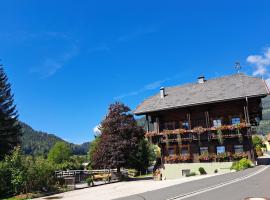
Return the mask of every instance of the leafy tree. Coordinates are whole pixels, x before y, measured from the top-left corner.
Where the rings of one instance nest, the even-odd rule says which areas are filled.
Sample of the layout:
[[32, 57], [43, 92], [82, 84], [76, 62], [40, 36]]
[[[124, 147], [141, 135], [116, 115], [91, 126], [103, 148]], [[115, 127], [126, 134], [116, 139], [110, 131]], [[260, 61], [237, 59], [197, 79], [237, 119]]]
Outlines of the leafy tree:
[[15, 149], [13, 151], [12, 155], [11, 155], [7, 157], [7, 162], [11, 171], [11, 183], [13, 186], [13, 187], [15, 194], [19, 194], [24, 189], [26, 180], [26, 168], [24, 164], [24, 160], [20, 147], [15, 147]]
[[3, 161], [0, 161], [0, 198], [5, 197], [9, 195], [13, 194], [13, 192], [11, 182], [11, 172], [7, 163]]
[[252, 138], [252, 142], [254, 147], [258, 147], [263, 148], [265, 146], [263, 142], [263, 140], [260, 136], [256, 135], [255, 134]]
[[0, 159], [3, 159], [5, 154], [9, 153], [14, 147], [15, 146], [19, 144], [20, 140], [21, 133], [20, 126], [17, 119], [18, 119], [18, 114], [16, 108], [14, 104], [13, 94], [11, 92], [11, 85], [8, 81], [7, 75], [5, 73], [2, 65], [0, 65]]
[[24, 159], [22, 154], [21, 153], [20, 147], [15, 147], [11, 154], [6, 156], [4, 161], [0, 162], [0, 197], [2, 197], [8, 195], [13, 195], [18, 194], [24, 191], [25, 186], [26, 182], [26, 168], [24, 164]]
[[11, 154], [6, 156], [4, 160], [0, 162], [0, 198], [5, 197], [13, 196], [17, 194], [32, 192], [36, 192], [43, 191], [47, 192], [50, 191], [54, 191], [56, 188], [56, 181], [54, 178], [54, 173], [57, 169], [57, 165], [54, 164], [41, 157], [37, 157], [35, 158], [31, 156], [27, 156], [23, 155], [19, 147], [16, 147], [11, 153]]
[[149, 143], [146, 139], [141, 139], [139, 143], [138, 149], [137, 149], [135, 154], [131, 154], [130, 156], [129, 163], [130, 167], [134, 168], [139, 171], [143, 172], [156, 160], [155, 147]]
[[100, 140], [100, 136], [98, 136], [93, 140], [95, 141], [92, 141], [89, 149], [88, 156], [90, 163], [90, 167], [92, 167], [93, 161], [93, 157], [95, 153], [97, 150]]
[[119, 173], [121, 167], [128, 167], [129, 165], [130, 155], [136, 154], [140, 142], [144, 135], [144, 132], [142, 128], [138, 126], [136, 121], [133, 116], [130, 112], [130, 108], [118, 102], [111, 105], [110, 104], [108, 114], [105, 118], [101, 124], [101, 132], [100, 141], [95, 152], [93, 156], [93, 166], [97, 168], [117, 168]]
[[26, 174], [26, 180], [24, 192], [29, 193], [27, 192], [40, 191], [44, 191], [46, 192], [55, 190], [54, 186], [55, 186], [56, 181], [54, 177], [54, 173], [57, 169], [55, 165], [45, 159], [41, 157], [37, 157], [27, 156], [29, 157], [24, 157], [25, 161], [25, 168], [27, 169]]
[[57, 142], [52, 148], [49, 153], [48, 156], [48, 160], [52, 162], [53, 163], [60, 164], [69, 161], [72, 154], [72, 152], [70, 146], [64, 142]]

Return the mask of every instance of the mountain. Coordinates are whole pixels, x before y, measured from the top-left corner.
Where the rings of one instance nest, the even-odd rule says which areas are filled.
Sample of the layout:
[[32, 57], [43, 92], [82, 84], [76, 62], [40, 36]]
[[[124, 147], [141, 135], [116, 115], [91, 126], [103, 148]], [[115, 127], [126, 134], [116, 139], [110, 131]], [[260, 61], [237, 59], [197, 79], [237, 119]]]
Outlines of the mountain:
[[[47, 132], [37, 131], [35, 130], [31, 127], [25, 123], [21, 122], [20, 121], [20, 126], [21, 124], [22, 128], [23, 135], [21, 139], [21, 144], [23, 152], [28, 155], [47, 155], [49, 151], [54, 145], [57, 142], [65, 142], [70, 145], [74, 155], [86, 155], [88, 152], [89, 148], [91, 144], [90, 142], [87, 142], [80, 145], [69, 143], [53, 134], [45, 133]], [[137, 119], [137, 121], [138, 125], [143, 127], [144, 129], [146, 125], [146, 121], [145, 117], [141, 117], [143, 118]]]
[[50, 149], [53, 147], [56, 142], [65, 142], [70, 145], [74, 155], [86, 155], [89, 149], [91, 143], [89, 142], [84, 143], [80, 145], [69, 143], [58, 137], [53, 134], [49, 134], [45, 132], [37, 131], [28, 125], [22, 122], [20, 122], [22, 129], [23, 135], [21, 140], [22, 150], [23, 150], [25, 154], [32, 155], [47, 155]]

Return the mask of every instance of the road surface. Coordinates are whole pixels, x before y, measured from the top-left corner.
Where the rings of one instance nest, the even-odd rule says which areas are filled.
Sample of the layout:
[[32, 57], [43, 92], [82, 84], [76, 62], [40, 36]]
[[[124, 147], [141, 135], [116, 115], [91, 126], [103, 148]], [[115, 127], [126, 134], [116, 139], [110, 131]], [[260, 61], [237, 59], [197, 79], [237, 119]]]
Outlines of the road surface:
[[248, 197], [270, 197], [270, 166], [259, 166], [244, 171], [222, 175], [194, 181], [173, 186], [157, 190], [117, 199], [118, 200], [183, 200], [181, 199], [190, 200], [243, 200]]

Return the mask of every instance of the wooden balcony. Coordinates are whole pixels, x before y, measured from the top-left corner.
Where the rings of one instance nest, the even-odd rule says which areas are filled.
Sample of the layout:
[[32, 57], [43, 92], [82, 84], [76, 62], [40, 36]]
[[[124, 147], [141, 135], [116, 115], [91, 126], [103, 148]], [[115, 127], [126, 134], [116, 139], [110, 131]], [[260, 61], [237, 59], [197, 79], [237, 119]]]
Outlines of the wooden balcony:
[[[239, 123], [241, 124], [233, 125], [225, 125], [218, 127], [205, 128], [201, 127], [196, 127], [190, 130], [182, 129], [167, 130], [163, 130], [159, 132], [156, 131], [148, 132], [144, 135], [147, 137], [175, 135], [181, 135], [181, 138], [184, 138], [188, 136], [188, 139], [196, 140], [196, 137], [197, 139], [200, 134], [200, 136], [206, 134], [212, 138], [214, 139], [216, 137], [217, 133], [221, 131], [222, 132], [222, 136], [230, 138], [237, 137], [239, 136], [239, 131], [242, 135], [243, 130], [247, 130], [251, 127], [250, 124], [244, 123]], [[244, 133], [248, 136], [246, 132]]]

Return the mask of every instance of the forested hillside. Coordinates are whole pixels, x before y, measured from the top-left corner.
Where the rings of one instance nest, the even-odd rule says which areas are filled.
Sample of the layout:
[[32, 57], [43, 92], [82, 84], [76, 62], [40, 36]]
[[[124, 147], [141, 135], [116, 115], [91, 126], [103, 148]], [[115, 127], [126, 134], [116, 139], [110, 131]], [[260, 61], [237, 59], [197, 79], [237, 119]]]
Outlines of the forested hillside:
[[28, 125], [24, 123], [21, 122], [22, 130], [23, 134], [22, 139], [22, 147], [23, 151], [27, 154], [34, 155], [47, 155], [52, 146], [57, 142], [62, 141], [68, 143], [71, 147], [74, 155], [86, 155], [89, 149], [89, 147], [90, 143], [88, 142], [81, 145], [77, 145], [75, 144], [69, 143], [58, 137], [52, 134], [44, 133], [46, 132], [37, 131], [32, 128]]

